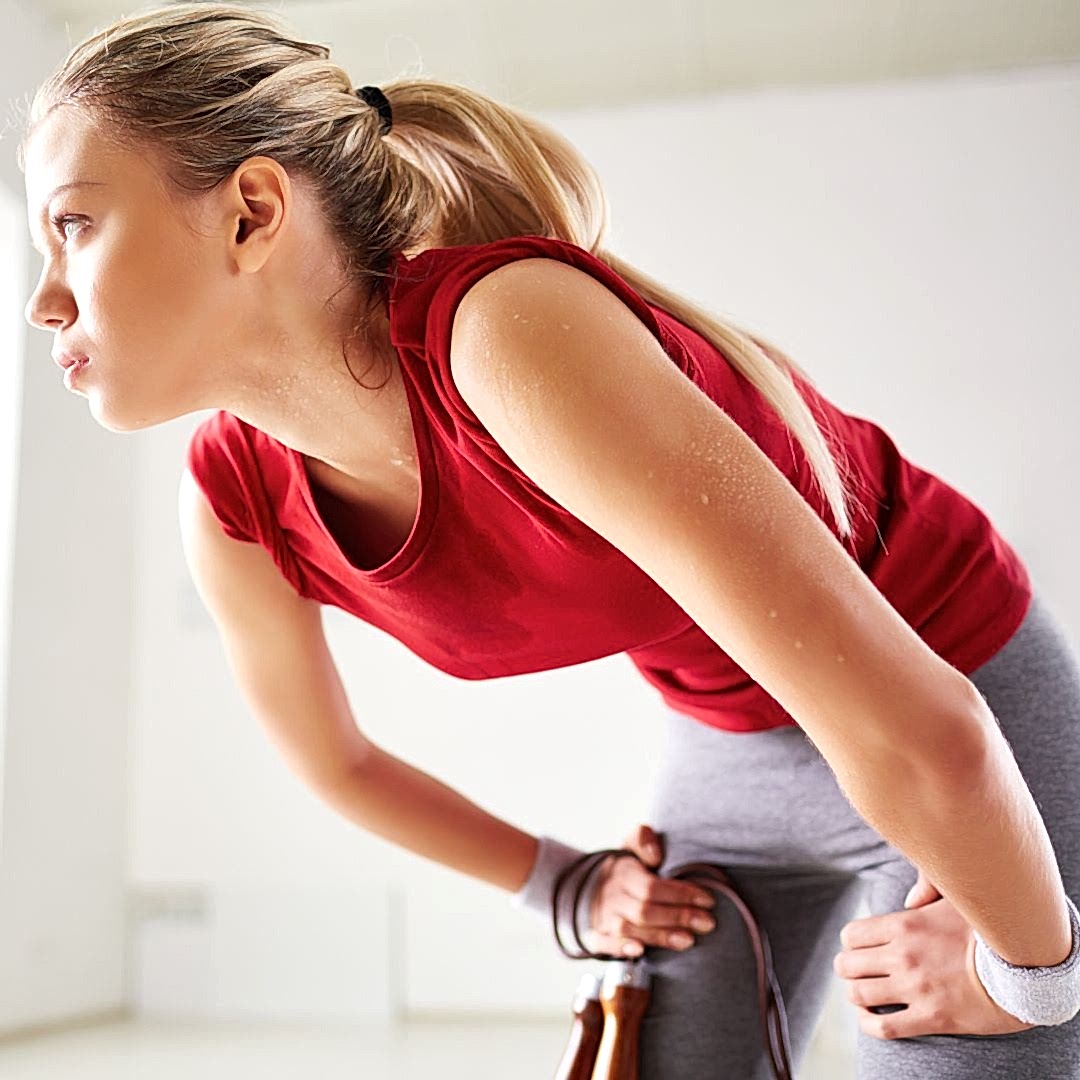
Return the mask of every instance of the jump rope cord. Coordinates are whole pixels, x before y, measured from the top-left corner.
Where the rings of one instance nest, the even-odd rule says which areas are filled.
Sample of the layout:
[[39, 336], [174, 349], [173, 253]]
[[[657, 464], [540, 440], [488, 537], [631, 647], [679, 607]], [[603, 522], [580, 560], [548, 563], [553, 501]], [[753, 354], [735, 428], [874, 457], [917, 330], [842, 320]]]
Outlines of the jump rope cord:
[[[672, 879], [688, 880], [719, 891], [735, 905], [747, 928], [757, 963], [757, 995], [765, 1045], [777, 1080], [793, 1080], [790, 1059], [790, 1037], [785, 1009], [773, 968], [771, 952], [766, 933], [760, 926], [722, 866], [707, 862], [690, 862], [671, 869], [665, 876]], [[582, 940], [578, 923], [578, 906], [588, 878], [602, 860], [610, 856], [636, 858], [645, 865], [637, 853], [627, 849], [603, 849], [588, 853], [567, 866], [557, 877], [554, 888], [552, 906], [552, 926], [558, 948], [567, 958], [628, 961], [627, 956], [590, 951]], [[575, 954], [568, 950], [562, 940], [559, 927], [560, 893], [569, 879], [583, 864], [586, 868], [574, 893], [571, 909], [571, 929], [580, 952]]]

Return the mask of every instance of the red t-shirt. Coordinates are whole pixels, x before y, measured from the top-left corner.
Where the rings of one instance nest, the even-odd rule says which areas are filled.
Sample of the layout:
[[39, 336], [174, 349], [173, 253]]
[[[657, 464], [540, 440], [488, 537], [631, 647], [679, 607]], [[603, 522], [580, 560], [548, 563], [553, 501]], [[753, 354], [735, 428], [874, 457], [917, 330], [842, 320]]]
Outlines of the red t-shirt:
[[[222, 410], [200, 424], [189, 443], [188, 465], [229, 536], [263, 545], [298, 593], [344, 610], [394, 636], [425, 661], [458, 678], [482, 679], [543, 671], [624, 652], [670, 707], [718, 728], [745, 732], [795, 724], [794, 719], [721, 650], [654, 581], [626, 556], [557, 503], [516, 467], [474, 415], [450, 379], [450, 331], [457, 303], [476, 280], [510, 260], [540, 256], [562, 260], [596, 277], [642, 319], [675, 365], [747, 432], [835, 533], [835, 518], [811, 482], [807, 460], [765, 399], [708, 341], [644, 299], [608, 266], [576, 244], [524, 235], [476, 245], [428, 249], [410, 261], [396, 255], [389, 284], [390, 333], [400, 361], [416, 436], [421, 489], [418, 515], [404, 547], [376, 569], [359, 569], [347, 559], [319, 514], [301, 454]], [[853, 514], [854, 537], [843, 544], [883, 595], [936, 653], [966, 674], [989, 659], [1013, 634], [1028, 609], [1032, 586], [1024, 564], [979, 508], [944, 481], [906, 461], [881, 427], [841, 411], [795, 374], [816, 419], [825, 416], [848, 455], [865, 512]]]

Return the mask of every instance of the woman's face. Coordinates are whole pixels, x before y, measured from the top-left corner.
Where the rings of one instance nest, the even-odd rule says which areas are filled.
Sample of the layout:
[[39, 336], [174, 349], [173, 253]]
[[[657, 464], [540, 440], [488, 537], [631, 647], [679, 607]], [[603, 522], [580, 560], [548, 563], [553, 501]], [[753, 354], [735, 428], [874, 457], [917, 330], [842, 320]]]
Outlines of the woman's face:
[[[50, 113], [26, 147], [25, 178], [31, 234], [44, 262], [40, 279], [25, 308], [27, 322], [53, 333], [52, 352], [83, 354], [91, 360], [75, 374], [72, 390], [85, 396], [97, 421], [113, 431], [129, 431], [151, 426], [212, 405], [234, 344], [242, 335], [243, 297], [220, 244], [198, 231], [204, 225], [169, 199], [155, 168], [146, 157], [117, 149], [100, 137], [86, 111], [65, 105]], [[66, 184], [81, 184], [53, 195], [54, 189]]]

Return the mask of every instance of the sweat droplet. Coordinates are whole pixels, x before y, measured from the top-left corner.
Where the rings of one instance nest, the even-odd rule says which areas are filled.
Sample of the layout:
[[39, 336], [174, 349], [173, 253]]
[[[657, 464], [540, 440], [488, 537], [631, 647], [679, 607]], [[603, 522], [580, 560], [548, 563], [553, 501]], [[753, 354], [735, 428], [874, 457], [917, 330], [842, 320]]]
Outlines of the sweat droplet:
[[768, 614], [770, 618], [776, 618], [777, 616], [777, 612], [775, 609], [771, 609]]
[[844, 662], [845, 660], [844, 656], [841, 654], [837, 654], [836, 659], [840, 662]]
[[564, 324], [562, 323], [560, 324], [563, 329], [568, 330], [571, 328], [571, 324]]
[[702, 503], [707, 505], [709, 502], [709, 496], [705, 493], [701, 493], [700, 498]]
[[796, 648], [800, 650], [803, 646], [803, 644], [800, 640], [796, 639], [794, 643]]

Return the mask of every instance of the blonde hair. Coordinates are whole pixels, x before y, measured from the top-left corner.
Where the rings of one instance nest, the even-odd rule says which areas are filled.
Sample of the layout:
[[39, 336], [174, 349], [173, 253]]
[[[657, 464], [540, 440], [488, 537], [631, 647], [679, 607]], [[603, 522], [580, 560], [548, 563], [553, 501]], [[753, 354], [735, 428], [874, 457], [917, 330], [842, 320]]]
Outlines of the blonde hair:
[[214, 3], [180, 3], [126, 17], [81, 42], [33, 96], [28, 127], [17, 157], [24, 169], [26, 145], [40, 121], [59, 105], [76, 105], [101, 118], [103, 136], [116, 145], [160, 158], [168, 191], [175, 199], [197, 197], [222, 183], [248, 157], [268, 155], [307, 180], [339, 244], [342, 269], [370, 298], [388, 274], [393, 253], [417, 248], [477, 244], [522, 234], [570, 241], [610, 267], [643, 297], [707, 339], [759, 390], [799, 442], [843, 537], [851, 537], [847, 461], [844, 480], [815, 418], [791, 377], [792, 369], [808, 382], [805, 372], [777, 347], [682, 297], [602, 246], [609, 225], [608, 202], [595, 170], [568, 140], [535, 118], [466, 87], [430, 79], [402, 78], [380, 87], [393, 107], [393, 130], [380, 137], [380, 113], [356, 96], [350, 75], [330, 59], [328, 47], [295, 39], [273, 16], [244, 7]]

